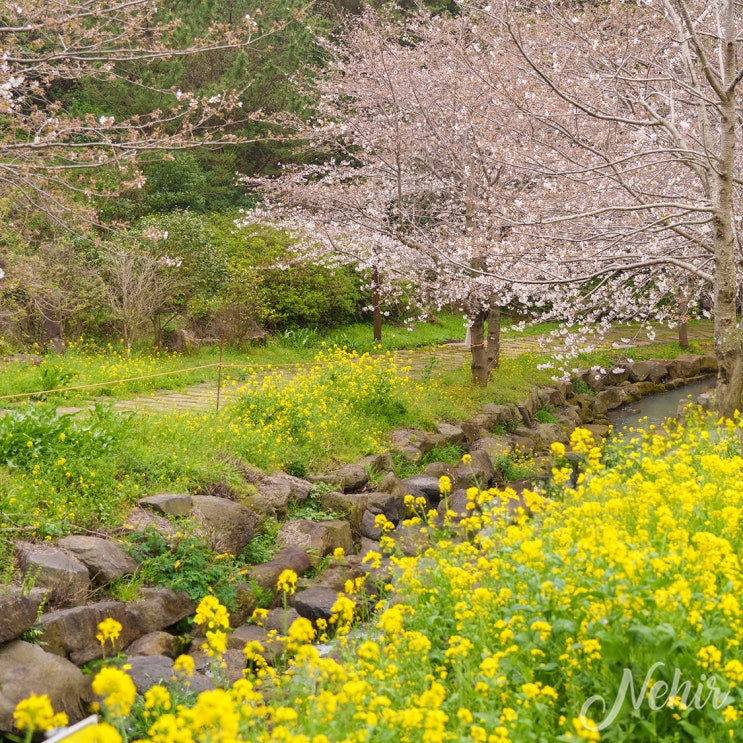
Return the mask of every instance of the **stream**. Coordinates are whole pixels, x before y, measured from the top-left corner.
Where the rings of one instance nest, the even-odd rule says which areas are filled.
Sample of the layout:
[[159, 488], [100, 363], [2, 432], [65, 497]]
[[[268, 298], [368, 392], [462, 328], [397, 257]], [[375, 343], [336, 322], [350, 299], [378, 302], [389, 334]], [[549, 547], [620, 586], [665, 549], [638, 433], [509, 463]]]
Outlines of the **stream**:
[[[609, 412], [607, 416], [610, 422], [616, 429], [626, 426], [632, 426], [644, 428], [650, 425], [660, 426], [667, 418], [675, 418], [679, 400], [685, 400], [690, 396], [694, 397], [714, 387], [715, 383], [715, 377], [711, 376], [702, 380], [695, 381], [672, 390], [647, 396], [638, 401]], [[639, 425], [639, 418], [648, 418]]]

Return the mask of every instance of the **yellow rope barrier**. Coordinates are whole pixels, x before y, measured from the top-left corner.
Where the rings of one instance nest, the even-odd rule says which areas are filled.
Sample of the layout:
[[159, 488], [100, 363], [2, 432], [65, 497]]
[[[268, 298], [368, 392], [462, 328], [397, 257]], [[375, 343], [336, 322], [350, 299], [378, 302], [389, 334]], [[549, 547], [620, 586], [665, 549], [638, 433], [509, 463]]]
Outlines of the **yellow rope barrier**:
[[57, 388], [50, 390], [38, 390], [33, 392], [19, 393], [0, 396], [0, 400], [23, 397], [35, 396], [48, 393], [57, 393], [89, 389], [114, 385], [129, 382], [161, 377], [166, 376], [215, 367], [220, 365], [216, 363], [195, 367], [158, 373], [145, 376], [126, 378], [104, 382], [61, 388]]
[[[53, 394], [75, 391], [79, 391], [157, 378], [217, 367], [222, 368], [244, 369], [263, 368], [274, 368], [278, 369], [289, 368], [298, 368], [316, 366], [324, 364], [329, 365], [344, 363], [340, 361], [332, 361], [328, 362], [312, 361], [310, 362], [271, 363], [258, 363], [234, 364], [214, 363], [142, 376], [125, 378], [103, 382], [59, 388], [48, 390], [40, 390], [29, 392], [0, 395], [0, 400], [17, 399], [55, 393]], [[407, 352], [412, 356], [413, 350]]]

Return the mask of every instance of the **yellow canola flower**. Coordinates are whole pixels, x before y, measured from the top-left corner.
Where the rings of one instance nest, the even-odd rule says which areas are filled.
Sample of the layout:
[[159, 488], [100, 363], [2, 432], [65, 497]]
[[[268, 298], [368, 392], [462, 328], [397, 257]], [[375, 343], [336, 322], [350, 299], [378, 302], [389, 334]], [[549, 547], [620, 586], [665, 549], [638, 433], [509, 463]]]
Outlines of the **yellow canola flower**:
[[48, 695], [44, 694], [40, 695], [33, 694], [18, 703], [13, 714], [14, 725], [20, 730], [29, 732], [46, 731], [67, 725], [68, 719], [65, 713], [54, 713], [51, 701]]
[[80, 730], [65, 738], [65, 743], [122, 743], [123, 739], [118, 730], [110, 724], [105, 722], [99, 722], [98, 724], [88, 725]]
[[276, 586], [278, 591], [282, 591], [287, 595], [293, 595], [296, 589], [298, 578], [296, 572], [290, 569], [284, 569], [278, 577]]
[[119, 718], [127, 716], [130, 712], [136, 698], [136, 688], [130, 676], [120, 669], [112, 667], [104, 667], [98, 672], [92, 683], [92, 689], [95, 695], [101, 699], [101, 703], [106, 712], [113, 717]]
[[96, 634], [96, 638], [101, 645], [104, 646], [106, 642], [110, 640], [112, 644], [118, 639], [122, 630], [122, 624], [113, 618], [106, 618], [98, 624], [98, 633]]

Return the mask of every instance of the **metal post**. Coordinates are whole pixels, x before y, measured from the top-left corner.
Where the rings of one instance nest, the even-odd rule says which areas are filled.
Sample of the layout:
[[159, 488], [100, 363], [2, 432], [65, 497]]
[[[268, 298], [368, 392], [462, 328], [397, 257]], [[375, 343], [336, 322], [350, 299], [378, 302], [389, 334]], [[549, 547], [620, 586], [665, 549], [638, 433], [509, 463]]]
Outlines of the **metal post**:
[[219, 411], [220, 400], [221, 378], [222, 369], [223, 351], [223, 337], [220, 337], [219, 353], [218, 376], [217, 382], [216, 405], [216, 413], [220, 412]]

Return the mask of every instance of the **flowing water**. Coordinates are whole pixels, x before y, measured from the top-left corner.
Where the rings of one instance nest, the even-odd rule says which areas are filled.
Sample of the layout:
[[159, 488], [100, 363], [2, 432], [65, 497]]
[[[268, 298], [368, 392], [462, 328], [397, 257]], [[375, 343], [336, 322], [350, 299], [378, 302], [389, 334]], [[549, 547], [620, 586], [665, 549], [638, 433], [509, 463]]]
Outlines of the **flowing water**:
[[[676, 418], [679, 400], [686, 400], [690, 396], [695, 397], [703, 392], [714, 388], [716, 378], [712, 376], [707, 378], [684, 385], [676, 389], [644, 397], [638, 401], [609, 412], [607, 417], [615, 429], [625, 426], [646, 427], [652, 424], [659, 426], [668, 418]], [[640, 418], [646, 418], [643, 422], [638, 424]]]

